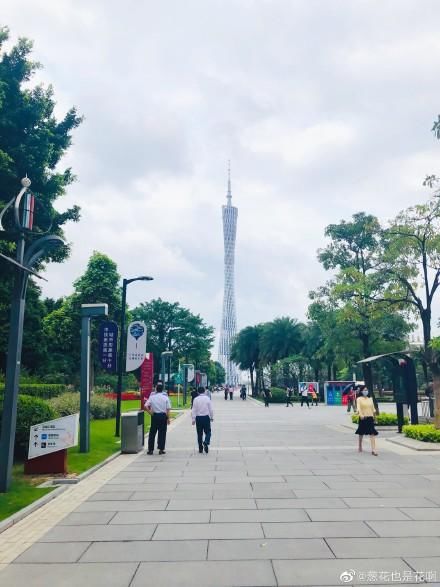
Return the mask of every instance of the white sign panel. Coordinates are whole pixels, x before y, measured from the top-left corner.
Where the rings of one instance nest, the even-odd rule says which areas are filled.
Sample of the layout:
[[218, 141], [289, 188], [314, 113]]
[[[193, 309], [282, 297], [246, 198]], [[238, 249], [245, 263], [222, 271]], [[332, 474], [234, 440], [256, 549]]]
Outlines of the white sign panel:
[[193, 381], [195, 376], [194, 365], [188, 365], [187, 370], [187, 380], [188, 382], [192, 382]]
[[133, 371], [141, 366], [145, 358], [147, 337], [147, 329], [145, 323], [140, 321], [136, 321], [129, 324], [128, 328], [127, 337], [126, 366], [126, 371]]
[[78, 444], [79, 414], [72, 415], [35, 425], [31, 426], [30, 431], [29, 442], [28, 459], [30, 459], [55, 452], [74, 446]]

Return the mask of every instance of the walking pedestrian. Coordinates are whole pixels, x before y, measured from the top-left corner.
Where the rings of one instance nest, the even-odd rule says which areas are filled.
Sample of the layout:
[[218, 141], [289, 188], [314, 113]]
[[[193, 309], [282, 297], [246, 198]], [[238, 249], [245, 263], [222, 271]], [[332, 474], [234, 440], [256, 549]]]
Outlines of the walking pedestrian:
[[272, 396], [271, 392], [269, 388], [264, 388], [264, 395], [265, 403], [265, 407], [269, 407], [269, 400]]
[[194, 400], [198, 395], [198, 392], [196, 388], [194, 388], [191, 392], [191, 408], [192, 408]]
[[301, 389], [301, 407], [303, 407], [304, 400], [306, 402], [308, 409], [311, 409], [309, 403], [308, 390], [306, 386], [304, 384]]
[[151, 423], [148, 441], [148, 455], [152, 455], [154, 451], [154, 447], [156, 432], [158, 435], [158, 442], [159, 454], [165, 454], [165, 450], [167, 427], [170, 421], [170, 416], [171, 404], [168, 395], [163, 389], [163, 384], [159, 382], [156, 386], [156, 392], [152, 393], [145, 403], [146, 411], [151, 415]]
[[355, 413], [356, 411], [356, 388], [353, 384], [349, 389], [347, 395], [347, 412], [350, 412], [352, 408]]
[[191, 413], [192, 415], [192, 425], [196, 425], [197, 437], [199, 449], [199, 453], [203, 453], [203, 449], [208, 454], [211, 436], [211, 423], [213, 420], [213, 412], [211, 399], [207, 395], [204, 388], [200, 387], [198, 396], [194, 401]]
[[246, 400], [247, 398], [247, 393], [246, 386], [244, 385], [242, 385], [240, 391], [240, 397], [242, 400]]
[[375, 437], [378, 433], [376, 430], [374, 425], [375, 409], [372, 398], [369, 396], [369, 392], [367, 386], [362, 386], [356, 403], [359, 416], [359, 424], [355, 433], [359, 435], [358, 451], [362, 453], [362, 446], [363, 436], [368, 435], [370, 439], [372, 455], [377, 456]]
[[228, 399], [229, 391], [229, 387], [227, 384], [224, 389], [224, 399], [226, 400]]
[[314, 403], [315, 406], [318, 406], [318, 396], [316, 391], [314, 387], [315, 386], [312, 386], [311, 393], [312, 407]]
[[231, 386], [229, 388], [229, 399], [232, 400], [233, 400], [233, 394], [234, 388], [235, 387]]
[[286, 387], [286, 406], [287, 408], [290, 404], [293, 408], [293, 388], [289, 387]]

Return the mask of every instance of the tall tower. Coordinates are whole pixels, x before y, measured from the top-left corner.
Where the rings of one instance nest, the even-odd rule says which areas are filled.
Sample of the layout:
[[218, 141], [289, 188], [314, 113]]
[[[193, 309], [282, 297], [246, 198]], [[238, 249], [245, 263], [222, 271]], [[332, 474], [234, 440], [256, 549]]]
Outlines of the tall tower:
[[230, 165], [228, 168], [228, 181], [227, 204], [222, 206], [223, 229], [224, 239], [224, 293], [222, 319], [220, 340], [219, 347], [219, 361], [225, 369], [226, 375], [226, 383], [233, 386], [238, 385], [238, 374], [236, 365], [230, 359], [230, 352], [233, 340], [236, 334], [236, 320], [235, 299], [234, 276], [234, 264], [236, 233], [238, 209], [231, 204], [232, 197], [231, 186]]

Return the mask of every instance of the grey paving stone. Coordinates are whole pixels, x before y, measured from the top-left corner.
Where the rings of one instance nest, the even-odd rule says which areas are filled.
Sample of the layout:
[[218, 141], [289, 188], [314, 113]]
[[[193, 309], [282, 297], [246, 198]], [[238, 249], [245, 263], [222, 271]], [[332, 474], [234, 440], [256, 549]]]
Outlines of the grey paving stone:
[[169, 500], [149, 500], [147, 501], [87, 501], [76, 508], [75, 512], [93, 512], [114, 510], [117, 511], [135, 511], [158, 510], [165, 510]]
[[150, 541], [110, 542], [94, 542], [82, 558], [80, 562], [111, 562], [180, 561], [206, 560], [208, 547], [208, 540], [189, 540], [187, 541], [175, 541], [169, 542]]
[[432, 508], [404, 508], [403, 511], [406, 515], [415, 520], [440, 520], [440, 508], [434, 507]]
[[377, 497], [377, 494], [368, 488], [362, 488], [346, 489], [342, 487], [337, 489], [294, 489], [294, 495], [299, 498], [305, 498], [338, 497], [344, 498], [345, 497]]
[[202, 498], [209, 499], [213, 497], [213, 490], [190, 490], [186, 491], [178, 491], [134, 491], [128, 499], [131, 501], [141, 501], [160, 498], [169, 500], [172, 499], [195, 499]]
[[109, 523], [111, 519], [115, 516], [115, 511], [110, 512], [104, 511], [102, 512], [72, 513], [67, 516], [60, 521], [60, 525], [70, 525], [101, 524], [105, 524]]
[[382, 537], [409, 537], [432, 536], [440, 536], [440, 521], [423, 520], [425, 521], [372, 521], [368, 523], [378, 535]]
[[223, 498], [227, 499], [242, 498], [250, 498], [255, 497], [254, 493], [250, 485], [245, 488], [247, 489], [239, 488], [235, 488], [229, 485], [224, 487], [218, 488], [214, 490], [212, 494], [213, 499], [219, 499]]
[[295, 496], [293, 489], [285, 484], [275, 484], [279, 486], [274, 488], [273, 484], [267, 484], [271, 487], [265, 488], [264, 486], [265, 484], [258, 484], [258, 486], [254, 485], [253, 493], [253, 497], [258, 498], [291, 498]]
[[251, 522], [289, 522], [308, 521], [309, 518], [303, 509], [292, 509], [288, 510], [284, 509], [276, 510], [272, 509], [270, 510], [219, 510], [211, 512], [211, 522], [217, 523], [232, 522], [238, 522], [242, 523]]
[[435, 583], [436, 585], [440, 583], [440, 557], [439, 556], [435, 557], [423, 557], [417, 558], [409, 557], [405, 557], [405, 562], [409, 565], [416, 571], [424, 573], [428, 583]]
[[382, 507], [400, 507], [404, 508], [409, 507], [433, 507], [433, 502], [422, 497], [418, 498], [417, 497], [383, 498], [377, 497], [379, 498], [343, 498], [349, 507], [362, 508], [375, 507], [373, 508]]
[[303, 509], [310, 508], [346, 508], [347, 506], [342, 499], [336, 498], [305, 498], [291, 499], [286, 498], [286, 499], [256, 499], [258, 509], [272, 509], [295, 508], [299, 508]]
[[71, 564], [58, 564], [54, 563], [49, 566], [42, 564], [11, 564], [0, 573], [2, 584], [8, 587], [48, 587], [48, 584], [60, 587], [77, 587], [81, 585], [89, 585], [95, 587], [128, 587], [137, 569], [137, 563], [109, 563]]
[[146, 587], [154, 576], [154, 587], [187, 587], [195, 585], [200, 585], [204, 587], [271, 587], [276, 585], [276, 580], [270, 561], [227, 561], [223, 562], [217, 561], [205, 561], [203, 562], [175, 562], [164, 565], [159, 563], [141, 563], [137, 571], [131, 587]]
[[328, 538], [327, 542], [337, 558], [346, 558], [355, 557], [362, 553], [363, 558], [397, 557], [436, 556], [440, 551], [440, 538], [436, 537], [420, 537], [416, 540], [413, 538]]
[[[306, 512], [312, 521], [322, 521], [375, 520], [408, 520], [407, 516], [403, 512], [396, 508], [349, 508], [345, 509], [307, 509]], [[425, 511], [429, 511], [429, 509], [421, 508]]]
[[284, 523], [262, 523], [264, 534], [267, 538], [316, 538], [339, 537], [375, 537], [374, 532], [365, 524], [361, 521], [334, 521], [330, 522], [306, 522]]
[[86, 551], [90, 544], [90, 542], [76, 542], [57, 543], [53, 544], [37, 542], [30, 547], [21, 555], [15, 559], [14, 563], [73, 563], [79, 560], [82, 554]]
[[41, 542], [60, 542], [101, 541], [124, 540], [150, 540], [156, 527], [156, 524], [139, 524], [135, 525], [95, 525], [73, 526], [56, 526], [53, 528], [41, 538]]
[[209, 523], [210, 519], [210, 511], [206, 510], [200, 511], [185, 510], [181, 511], [158, 511], [124, 512], [118, 512], [111, 521], [110, 524], [114, 525], [125, 524], [143, 524], [150, 523], [154, 524], [165, 523], [171, 523], [175, 524], [180, 523]]
[[170, 500], [168, 505], [167, 510], [206, 510], [229, 509], [256, 509], [255, 499], [215, 499], [210, 500], [206, 499], [199, 499], [197, 500]]
[[302, 476], [298, 477], [294, 476], [285, 476], [286, 482], [288, 486], [294, 489], [299, 489], [303, 488], [305, 489], [309, 488], [318, 489], [322, 489], [327, 487], [323, 480], [321, 480], [313, 476]]
[[[208, 560], [246, 560], [253, 561], [259, 559], [303, 559], [307, 558], [314, 559], [318, 558], [321, 559], [333, 558], [333, 555], [324, 540], [314, 539], [308, 539], [304, 540], [298, 539], [274, 539], [267, 538], [258, 540], [243, 540], [238, 544], [233, 540], [212, 540], [209, 542], [208, 555]], [[254, 563], [249, 562], [250, 566]]]
[[134, 492], [130, 490], [130, 491], [106, 492], [99, 491], [94, 494], [88, 498], [88, 501], [124, 501], [130, 499]]
[[210, 523], [208, 524], [160, 524], [154, 534], [154, 540], [181, 540], [208, 539], [234, 539], [263, 538], [264, 536], [260, 523]]
[[423, 487], [416, 488], [414, 487], [412, 488], [405, 488], [391, 489], [387, 488], [383, 489], [375, 489], [375, 493], [381, 497], [399, 498], [402, 497], [423, 497], [432, 501], [435, 503], [435, 500], [440, 490]]
[[[308, 586], [316, 587], [322, 585], [340, 585], [344, 584], [357, 585], [364, 585], [368, 584], [360, 573], [367, 573], [372, 570], [377, 572], [384, 571], [388, 572], [396, 571], [401, 573], [411, 571], [410, 567], [399, 558], [387, 558], [373, 559], [366, 561], [362, 559], [354, 559], [322, 560], [317, 561], [297, 560], [274, 560], [273, 563], [274, 570], [280, 587]], [[340, 579], [341, 574], [354, 569], [356, 573], [351, 582], [344, 582]]]

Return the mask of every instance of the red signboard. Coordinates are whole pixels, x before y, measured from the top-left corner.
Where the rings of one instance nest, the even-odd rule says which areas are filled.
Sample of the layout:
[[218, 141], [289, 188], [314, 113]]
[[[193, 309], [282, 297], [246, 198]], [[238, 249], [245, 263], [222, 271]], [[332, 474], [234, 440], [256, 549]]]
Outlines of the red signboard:
[[141, 403], [141, 410], [145, 409], [144, 406], [146, 400], [147, 400], [153, 389], [154, 365], [154, 358], [153, 353], [146, 353], [145, 358], [141, 366], [140, 371], [140, 381]]

